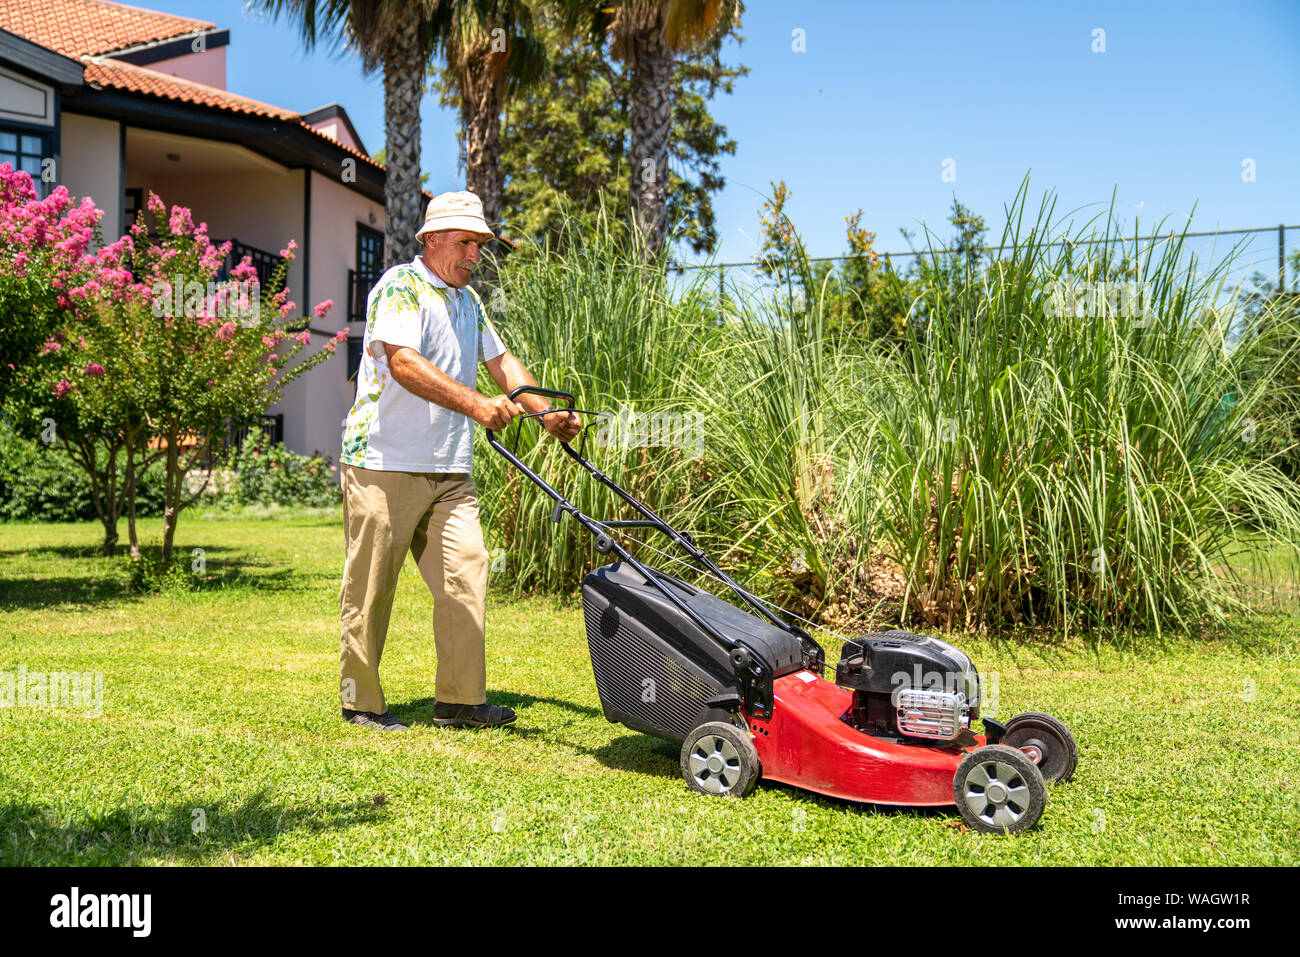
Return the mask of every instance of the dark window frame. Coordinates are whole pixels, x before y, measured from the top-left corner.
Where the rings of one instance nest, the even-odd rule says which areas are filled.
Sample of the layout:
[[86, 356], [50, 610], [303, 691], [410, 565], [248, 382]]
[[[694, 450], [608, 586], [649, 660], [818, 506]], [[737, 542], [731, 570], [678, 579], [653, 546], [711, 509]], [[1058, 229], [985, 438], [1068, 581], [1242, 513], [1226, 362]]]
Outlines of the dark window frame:
[[347, 314], [346, 321], [356, 322], [365, 321], [365, 307], [368, 293], [383, 271], [384, 234], [358, 221], [356, 225], [355, 269], [349, 271]]
[[124, 195], [123, 216], [124, 221], [123, 234], [125, 234], [135, 222], [138, 214], [145, 208], [144, 193], [143, 188], [127, 188]]
[[[358, 273], [378, 275], [382, 274], [382, 269], [384, 242], [384, 234], [361, 222], [356, 222], [356, 253], [355, 262]], [[366, 252], [368, 247], [372, 252], [370, 269], [366, 268]]]
[[354, 382], [354, 397], [355, 389], [359, 383], [359, 373], [360, 365], [364, 356], [363, 352], [364, 336], [358, 335], [350, 335], [347, 340], [347, 347], [345, 368], [347, 375], [347, 380]]
[[[55, 131], [48, 127], [31, 124], [17, 123], [7, 121], [0, 121], [0, 134], [11, 133], [16, 137], [16, 147], [14, 151], [0, 149], [0, 163], [10, 162], [16, 170], [22, 170], [21, 162], [23, 158], [36, 158], [40, 167], [46, 159], [58, 160], [54, 153], [55, 145]], [[40, 197], [44, 199], [58, 182], [57, 175], [54, 183], [44, 183], [39, 168], [36, 173], [26, 170], [31, 176]], [[34, 153], [24, 150], [23, 137], [34, 137], [40, 139], [40, 153]]]

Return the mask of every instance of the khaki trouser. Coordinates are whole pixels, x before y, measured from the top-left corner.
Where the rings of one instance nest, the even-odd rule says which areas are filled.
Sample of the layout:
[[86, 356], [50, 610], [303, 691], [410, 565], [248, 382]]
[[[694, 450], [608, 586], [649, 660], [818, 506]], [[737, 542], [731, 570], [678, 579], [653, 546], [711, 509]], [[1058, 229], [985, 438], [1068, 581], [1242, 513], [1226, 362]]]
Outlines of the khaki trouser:
[[479, 705], [486, 702], [484, 627], [488, 562], [480, 525], [476, 489], [468, 474], [395, 472], [342, 466], [346, 560], [341, 589], [341, 699], [346, 709], [384, 714], [387, 710], [378, 672], [398, 580], [408, 548], [434, 598], [433, 624], [437, 661], [435, 696], [439, 702]]

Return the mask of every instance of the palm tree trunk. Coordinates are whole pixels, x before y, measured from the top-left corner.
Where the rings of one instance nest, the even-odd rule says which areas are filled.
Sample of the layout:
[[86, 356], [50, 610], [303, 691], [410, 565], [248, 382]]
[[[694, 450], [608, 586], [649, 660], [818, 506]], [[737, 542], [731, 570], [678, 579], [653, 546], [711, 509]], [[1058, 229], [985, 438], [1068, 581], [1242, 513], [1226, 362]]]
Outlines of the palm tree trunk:
[[636, 226], [645, 240], [647, 256], [654, 257], [663, 248], [667, 233], [668, 162], [673, 110], [672, 84], [673, 54], [664, 37], [664, 26], [661, 13], [652, 24], [641, 29], [630, 47], [631, 52], [630, 179], [630, 197]]
[[386, 134], [386, 228], [385, 267], [409, 260], [416, 252], [415, 235], [423, 221], [422, 198], [419, 185], [420, 167], [420, 104], [423, 92], [424, 64], [418, 41], [418, 26], [414, 17], [383, 55], [384, 99]]
[[[503, 209], [503, 178], [501, 166], [500, 132], [503, 101], [503, 83], [501, 78], [507, 53], [492, 50], [492, 41], [485, 39], [461, 55], [459, 64], [460, 112], [465, 148], [466, 188], [479, 196], [483, 204], [486, 222], [495, 230], [499, 224]], [[495, 261], [501, 256], [501, 244], [493, 242], [487, 249], [490, 253], [476, 272], [473, 286], [486, 298], [489, 285], [496, 279]]]
[[486, 219], [492, 227], [499, 222], [502, 211], [502, 176], [500, 154], [500, 119], [502, 107], [502, 85], [499, 78], [506, 53], [492, 51], [490, 39], [478, 43], [462, 57], [460, 76], [461, 99], [460, 110], [466, 153], [466, 187], [482, 199]]

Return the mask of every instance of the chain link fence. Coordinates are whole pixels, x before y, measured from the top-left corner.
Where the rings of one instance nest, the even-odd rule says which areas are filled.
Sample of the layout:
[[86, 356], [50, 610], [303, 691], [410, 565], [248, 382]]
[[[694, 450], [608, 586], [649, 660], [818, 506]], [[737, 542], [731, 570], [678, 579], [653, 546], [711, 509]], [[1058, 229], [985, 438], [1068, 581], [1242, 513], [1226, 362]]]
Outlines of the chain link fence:
[[[1076, 254], [1090, 246], [1112, 246], [1121, 255], [1139, 250], [1144, 257], [1153, 243], [1157, 255], [1183, 241], [1183, 256], [1194, 257], [1201, 271], [1229, 259], [1224, 294], [1235, 296], [1257, 290], [1266, 284], [1274, 290], [1300, 290], [1300, 278], [1288, 263], [1288, 257], [1294, 254], [1300, 234], [1300, 226], [1281, 225], [1243, 229], [1147, 235], [1098, 237], [1073, 242]], [[705, 280], [715, 287], [719, 297], [760, 294], [771, 290], [773, 284], [763, 271], [759, 260], [717, 263], [675, 263], [671, 268], [681, 281]], [[922, 248], [903, 251], [878, 253], [879, 260], [903, 277], [914, 271], [917, 260], [927, 256], [938, 258], [957, 254], [956, 250], [945, 248]], [[855, 258], [848, 255], [808, 257], [809, 264], [825, 263], [838, 264]], [[981, 246], [982, 256], [997, 259], [1001, 246]], [[1044, 245], [1063, 250], [1071, 242], [1062, 240]]]

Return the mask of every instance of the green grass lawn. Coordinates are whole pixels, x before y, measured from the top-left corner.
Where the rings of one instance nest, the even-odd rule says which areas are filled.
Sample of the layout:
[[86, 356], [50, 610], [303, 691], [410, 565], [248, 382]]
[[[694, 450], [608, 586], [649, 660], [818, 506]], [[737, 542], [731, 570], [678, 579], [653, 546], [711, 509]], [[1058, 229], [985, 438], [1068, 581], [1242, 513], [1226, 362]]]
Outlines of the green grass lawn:
[[[337, 513], [229, 519], [184, 516], [178, 547], [203, 549], [210, 583], [198, 592], [127, 596], [124, 562], [96, 557], [98, 525], [0, 525], [0, 670], [103, 672], [103, 714], [92, 718], [72, 709], [0, 708], [0, 864], [615, 864], [1003, 864], [1294, 865], [1300, 862], [1300, 692], [1296, 650], [1300, 618], [1278, 614], [1240, 627], [1229, 639], [1116, 645], [1020, 644], [954, 636], [983, 672], [998, 672], [999, 717], [1030, 709], [1054, 712], [1073, 728], [1082, 752], [1074, 781], [1051, 789], [1040, 827], [1015, 839], [968, 832], [953, 809], [921, 812], [860, 807], [763, 782], [745, 801], [706, 798], [689, 791], [677, 772], [677, 748], [606, 722], [600, 711], [578, 605], [541, 600], [489, 600], [489, 698], [519, 710], [516, 726], [487, 732], [432, 727], [431, 599], [409, 562], [397, 600], [382, 673], [392, 712], [414, 724], [406, 734], [382, 735], [345, 726], [337, 713], [338, 591], [343, 541]], [[158, 522], [144, 525], [145, 541], [158, 541]]]

